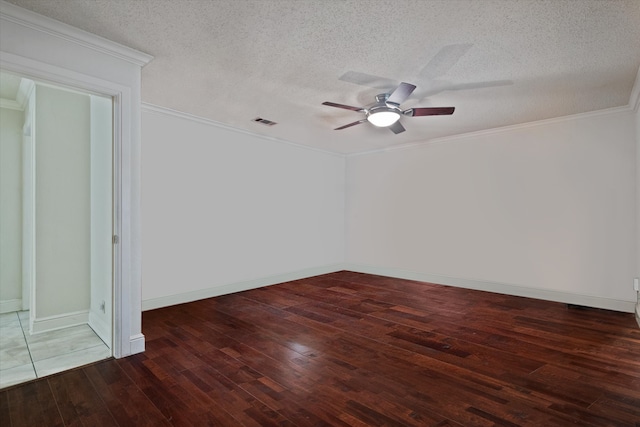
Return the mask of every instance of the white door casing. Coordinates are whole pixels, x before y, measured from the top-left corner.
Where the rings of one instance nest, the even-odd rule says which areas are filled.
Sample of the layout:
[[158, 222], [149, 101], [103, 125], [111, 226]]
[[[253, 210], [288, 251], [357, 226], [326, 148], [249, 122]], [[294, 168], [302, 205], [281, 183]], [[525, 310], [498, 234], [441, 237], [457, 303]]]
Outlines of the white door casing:
[[113, 97], [114, 177], [114, 232], [118, 237], [118, 242], [114, 247], [114, 336], [113, 349], [115, 357], [122, 357], [144, 351], [144, 336], [141, 330], [140, 230], [140, 81], [141, 67], [151, 60], [150, 56], [0, 0], [0, 68], [32, 78]]

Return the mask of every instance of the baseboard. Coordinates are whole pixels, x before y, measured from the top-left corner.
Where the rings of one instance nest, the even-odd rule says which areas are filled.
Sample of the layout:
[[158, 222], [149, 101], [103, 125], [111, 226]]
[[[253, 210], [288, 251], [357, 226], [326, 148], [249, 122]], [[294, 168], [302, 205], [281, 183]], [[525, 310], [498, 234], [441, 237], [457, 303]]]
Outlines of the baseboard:
[[136, 354], [141, 353], [145, 351], [145, 338], [144, 334], [140, 333], [129, 336], [128, 341], [123, 342], [121, 346], [115, 345], [113, 348], [113, 356], [118, 359], [130, 356]]
[[40, 318], [34, 319], [31, 333], [35, 334], [60, 329], [84, 324], [88, 324], [89, 316], [89, 311], [87, 310]]
[[636, 303], [632, 301], [619, 300], [587, 295], [577, 294], [526, 287], [510, 284], [470, 279], [457, 278], [433, 274], [416, 272], [398, 269], [351, 263], [344, 264], [344, 269], [351, 271], [412, 280], [465, 288], [511, 295], [592, 307], [624, 312], [634, 313]]
[[552, 301], [631, 313], [635, 311], [637, 320], [640, 326], [640, 306], [634, 302], [593, 296], [526, 287], [511, 284], [445, 276], [355, 263], [338, 264], [306, 269], [288, 273], [251, 280], [238, 282], [190, 292], [150, 299], [142, 301], [142, 310], [145, 311], [194, 301], [266, 286], [323, 274], [344, 270], [426, 282], [504, 294]]
[[105, 313], [89, 311], [88, 319], [88, 323], [91, 328], [109, 348], [112, 348], [112, 330], [111, 326], [105, 319]]
[[141, 353], [145, 351], [145, 336], [142, 334], [137, 334], [130, 337], [130, 355]]
[[18, 311], [22, 311], [22, 299], [13, 299], [11, 300], [0, 300], [0, 314], [14, 312]]
[[142, 302], [142, 310], [145, 311], [194, 301], [218, 296], [271, 285], [318, 275], [339, 271], [344, 269], [344, 264], [333, 264], [330, 265], [305, 269], [287, 273], [250, 280], [237, 282], [199, 290], [144, 300]]
[[640, 326], [640, 300], [639, 300], [635, 307], [635, 314], [636, 320], [638, 324], [639, 328]]

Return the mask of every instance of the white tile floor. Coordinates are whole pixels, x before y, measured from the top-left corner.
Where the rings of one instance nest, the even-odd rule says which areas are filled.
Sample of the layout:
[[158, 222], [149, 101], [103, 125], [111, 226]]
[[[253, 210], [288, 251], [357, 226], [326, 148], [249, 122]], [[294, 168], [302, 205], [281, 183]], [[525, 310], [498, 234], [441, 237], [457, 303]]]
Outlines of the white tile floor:
[[30, 335], [28, 331], [28, 311], [0, 314], [0, 388], [24, 382], [107, 358], [111, 356], [111, 351], [88, 325], [81, 325], [54, 331]]

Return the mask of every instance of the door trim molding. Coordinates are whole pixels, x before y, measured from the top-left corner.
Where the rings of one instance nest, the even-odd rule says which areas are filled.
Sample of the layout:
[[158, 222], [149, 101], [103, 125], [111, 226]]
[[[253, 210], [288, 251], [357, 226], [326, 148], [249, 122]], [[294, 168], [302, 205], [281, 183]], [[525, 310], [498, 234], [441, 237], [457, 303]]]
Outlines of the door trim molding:
[[140, 85], [141, 67], [150, 61], [153, 57], [0, 0], [0, 68], [31, 78], [112, 97], [114, 102], [114, 116], [113, 131], [114, 145], [119, 151], [114, 172], [114, 204], [115, 208], [114, 231], [121, 238], [114, 251], [114, 330], [113, 351], [115, 357], [122, 357], [144, 350], [144, 337], [141, 332], [140, 223]]
[[76, 44], [93, 50], [99, 53], [109, 55], [119, 59], [132, 63], [141, 67], [145, 65], [154, 58], [150, 55], [111, 41], [104, 38], [80, 29], [56, 20], [36, 13], [4, 1], [0, 1], [2, 17], [7, 20], [18, 24]]

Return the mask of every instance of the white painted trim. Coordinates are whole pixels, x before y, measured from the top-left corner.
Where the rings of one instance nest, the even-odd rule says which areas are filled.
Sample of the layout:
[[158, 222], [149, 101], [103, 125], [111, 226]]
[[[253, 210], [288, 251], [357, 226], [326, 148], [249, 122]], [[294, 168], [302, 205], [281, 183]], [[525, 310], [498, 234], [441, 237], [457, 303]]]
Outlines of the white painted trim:
[[[36, 175], [35, 168], [36, 131], [35, 122], [35, 106], [36, 100], [35, 85], [31, 80], [31, 86], [25, 103], [24, 122], [22, 132], [22, 210], [22, 290], [23, 310], [29, 310], [29, 325], [32, 324], [36, 307], [34, 290], [36, 275], [35, 259], [36, 255], [36, 235], [35, 220], [36, 206], [35, 199], [36, 195], [35, 190]], [[23, 78], [23, 82], [27, 80]]]
[[36, 334], [84, 324], [88, 324], [89, 314], [88, 310], [84, 310], [65, 314], [33, 319], [31, 334]]
[[233, 283], [182, 293], [144, 300], [142, 302], [142, 310], [145, 311], [199, 300], [218, 296], [262, 287], [285, 282], [339, 271], [344, 269], [342, 264], [333, 264], [324, 266], [305, 269], [287, 273]]
[[145, 300], [142, 301], [142, 310], [146, 311], [223, 295], [272, 285], [285, 282], [343, 270], [425, 282], [503, 294], [599, 308], [617, 311], [633, 313], [635, 309], [640, 323], [640, 305], [636, 306], [636, 302], [606, 298], [602, 297], [526, 287], [511, 284], [464, 278], [457, 278], [435, 274], [422, 273], [404, 270], [352, 263], [338, 264], [300, 270], [293, 272], [229, 284], [183, 293]]
[[524, 287], [519, 285], [464, 278], [457, 278], [434, 274], [423, 273], [399, 269], [373, 266], [361, 264], [350, 263], [345, 266], [345, 270], [364, 273], [411, 280], [484, 291], [510, 295], [592, 307], [624, 312], [633, 313], [635, 302], [622, 300], [612, 299], [589, 295], [569, 293], [543, 289]]
[[[118, 173], [118, 186], [114, 186], [114, 203], [117, 207], [114, 230], [121, 239], [115, 251], [114, 300], [114, 336], [113, 349], [115, 358], [133, 354], [130, 336], [138, 334], [141, 338], [140, 221], [140, 67], [148, 62], [152, 57], [73, 28], [1, 1], [0, 30], [2, 34], [17, 31], [22, 37], [18, 40], [3, 37], [0, 54], [0, 68], [26, 76], [113, 97], [114, 101], [114, 146], [121, 150], [119, 157], [113, 162], [120, 162]], [[56, 49], [65, 50], [68, 54], [63, 61], [50, 52], [43, 54], [39, 49], [49, 47], [48, 41], [54, 38]], [[86, 62], [86, 54], [107, 63], [109, 68], [96, 70]], [[33, 50], [26, 51], [22, 45], [24, 39], [31, 43]], [[74, 46], [88, 50], [75, 54]]]
[[302, 149], [318, 152], [325, 154], [343, 158], [345, 155], [341, 153], [325, 150], [288, 141], [251, 132], [243, 129], [237, 128], [206, 118], [151, 104], [143, 102], [141, 112], [161, 114], [183, 119], [201, 124], [240, 133], [248, 135], [257, 138], [287, 145]]
[[9, 313], [11, 312], [22, 311], [22, 299], [12, 299], [10, 300], [0, 300], [0, 314]]
[[5, 1], [0, 1], [0, 17], [12, 22], [43, 32], [51, 36], [57, 37], [96, 51], [101, 53], [106, 54], [142, 67], [152, 60], [153, 56], [147, 54], [109, 40], [53, 19], [22, 8]]
[[0, 108], [2, 108], [20, 111], [24, 111], [29, 98], [32, 92], [35, 87], [33, 81], [23, 78], [22, 78], [20, 83], [18, 92], [15, 100], [4, 98], [0, 98]]
[[16, 96], [16, 101], [21, 107], [24, 110], [32, 94], [35, 89], [35, 83], [31, 80], [22, 78], [20, 82], [18, 92]]
[[[147, 103], [142, 103], [142, 112], [162, 114], [183, 119], [202, 124], [245, 134], [258, 138], [335, 156], [348, 158], [363, 155], [420, 147], [430, 144], [447, 143], [463, 139], [514, 131], [529, 128], [580, 119], [597, 117], [627, 112], [633, 109], [631, 105], [600, 110], [553, 118], [507, 126], [459, 134], [438, 138], [428, 139], [423, 141], [404, 144], [378, 149], [369, 150], [353, 153], [343, 153], [325, 150], [255, 133], [246, 130], [233, 127], [210, 119]], [[640, 94], [636, 98], [635, 109], [640, 103]]]
[[130, 87], [89, 75], [84, 74], [35, 60], [8, 52], [0, 51], [2, 54], [0, 57], [0, 68], [35, 80], [42, 81], [42, 85], [53, 84], [59, 89], [72, 90], [80, 90], [86, 92], [110, 96], [116, 96], [122, 89], [130, 91]]
[[93, 330], [110, 349], [112, 346], [112, 329], [111, 324], [105, 321], [103, 316], [89, 309], [87, 323]]
[[632, 107], [627, 106], [618, 107], [553, 118], [494, 128], [460, 134], [437, 138], [423, 140], [423, 141], [404, 144], [383, 148], [347, 154], [346, 157], [355, 157], [363, 155], [374, 154], [407, 149], [424, 147], [434, 144], [450, 143], [466, 139], [511, 132], [534, 127], [543, 126], [581, 119], [585, 119], [623, 113], [632, 111]]
[[145, 336], [142, 334], [137, 334], [130, 337], [129, 338], [129, 346], [131, 350], [131, 354], [135, 354], [144, 352], [145, 350]]
[[17, 101], [9, 99], [4, 98], [0, 98], [0, 108], [10, 109], [11, 110], [24, 111], [24, 106], [21, 106]]

